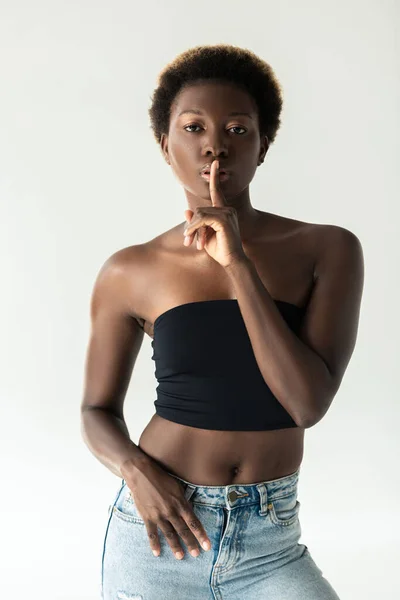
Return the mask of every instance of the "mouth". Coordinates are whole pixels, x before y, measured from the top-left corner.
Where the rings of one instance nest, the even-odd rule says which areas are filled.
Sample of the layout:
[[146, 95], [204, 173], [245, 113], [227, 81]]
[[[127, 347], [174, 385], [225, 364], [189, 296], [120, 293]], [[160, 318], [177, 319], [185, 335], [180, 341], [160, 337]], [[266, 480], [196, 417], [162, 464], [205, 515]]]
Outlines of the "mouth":
[[[230, 173], [222, 170], [219, 173], [219, 181], [222, 182], [223, 182], [229, 179], [230, 177]], [[209, 171], [205, 171], [200, 173], [200, 176], [207, 181], [210, 181], [210, 173]]]
[[[204, 165], [203, 166], [200, 171], [200, 175], [205, 174], [210, 174], [212, 165], [214, 163], [208, 163]], [[219, 173], [221, 174], [225, 174], [230, 172], [229, 169], [225, 168], [225, 166], [221, 165], [220, 166]]]

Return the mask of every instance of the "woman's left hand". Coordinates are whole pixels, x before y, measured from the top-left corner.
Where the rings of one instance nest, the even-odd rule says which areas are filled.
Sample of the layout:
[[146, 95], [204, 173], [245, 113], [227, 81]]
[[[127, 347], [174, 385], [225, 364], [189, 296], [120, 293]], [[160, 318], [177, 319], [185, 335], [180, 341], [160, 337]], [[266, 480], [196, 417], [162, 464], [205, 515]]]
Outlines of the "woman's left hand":
[[201, 206], [196, 208], [195, 212], [188, 209], [185, 212], [185, 218], [190, 220], [184, 232], [185, 238], [184, 244], [190, 246], [197, 231], [197, 249], [200, 250], [204, 248], [211, 257], [225, 268], [237, 261], [247, 257], [242, 246], [236, 208], [227, 205], [226, 200], [221, 190], [219, 178], [219, 162], [215, 160], [211, 163], [210, 180], [210, 191], [212, 206]]

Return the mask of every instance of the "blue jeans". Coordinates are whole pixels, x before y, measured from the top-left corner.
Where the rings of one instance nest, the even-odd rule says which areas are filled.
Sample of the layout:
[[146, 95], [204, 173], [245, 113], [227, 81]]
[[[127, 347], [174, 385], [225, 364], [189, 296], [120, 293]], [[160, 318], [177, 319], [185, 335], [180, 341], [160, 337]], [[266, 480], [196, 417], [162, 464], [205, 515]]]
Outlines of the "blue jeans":
[[180, 560], [176, 559], [163, 533], [159, 530], [161, 553], [157, 558], [152, 553], [146, 528], [124, 479], [110, 510], [104, 543], [101, 570], [101, 587], [103, 600], [339, 600], [338, 596], [310, 555], [306, 545], [298, 543], [301, 533], [299, 518], [300, 503], [297, 499], [299, 469], [292, 474], [273, 480], [250, 484], [236, 484], [224, 486], [203, 486], [188, 482], [170, 473], [184, 484], [185, 496], [191, 502], [194, 512], [203, 525], [212, 545], [211, 550], [205, 552], [199, 545], [200, 553], [196, 558], [191, 556], [185, 543], [180, 540], [185, 556]]

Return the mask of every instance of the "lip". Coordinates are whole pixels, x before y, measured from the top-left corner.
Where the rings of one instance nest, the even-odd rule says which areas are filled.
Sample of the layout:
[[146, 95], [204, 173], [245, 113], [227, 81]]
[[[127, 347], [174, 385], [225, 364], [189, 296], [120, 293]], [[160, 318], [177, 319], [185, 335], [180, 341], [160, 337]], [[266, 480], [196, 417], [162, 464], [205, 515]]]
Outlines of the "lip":
[[[222, 182], [223, 182], [229, 179], [230, 177], [230, 173], [226, 171], [227, 172], [224, 172], [220, 173], [219, 177], [219, 181]], [[201, 175], [201, 177], [207, 181], [210, 181], [211, 174], [202, 172], [200, 175]]]
[[[213, 163], [206, 163], [208, 164], [204, 165], [200, 171], [200, 175], [201, 175], [206, 171], [210, 172], [211, 170], [211, 164]], [[219, 172], [221, 173], [225, 173], [229, 174], [231, 172], [223, 166], [220, 166]]]

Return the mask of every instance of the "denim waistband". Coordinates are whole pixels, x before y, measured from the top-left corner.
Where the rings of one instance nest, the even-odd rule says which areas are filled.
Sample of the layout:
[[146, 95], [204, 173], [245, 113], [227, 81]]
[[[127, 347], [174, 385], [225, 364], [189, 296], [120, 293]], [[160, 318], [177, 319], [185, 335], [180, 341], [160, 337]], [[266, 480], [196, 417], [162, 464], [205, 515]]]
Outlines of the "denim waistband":
[[185, 480], [172, 473], [167, 471], [169, 475], [181, 481], [185, 486], [185, 498], [201, 504], [226, 508], [228, 511], [239, 506], [258, 504], [261, 506], [261, 511], [267, 511], [268, 501], [286, 496], [292, 493], [297, 493], [298, 482], [300, 471], [300, 466], [295, 472], [277, 479], [248, 484], [231, 484], [224, 486], [211, 486], [199, 485]]

